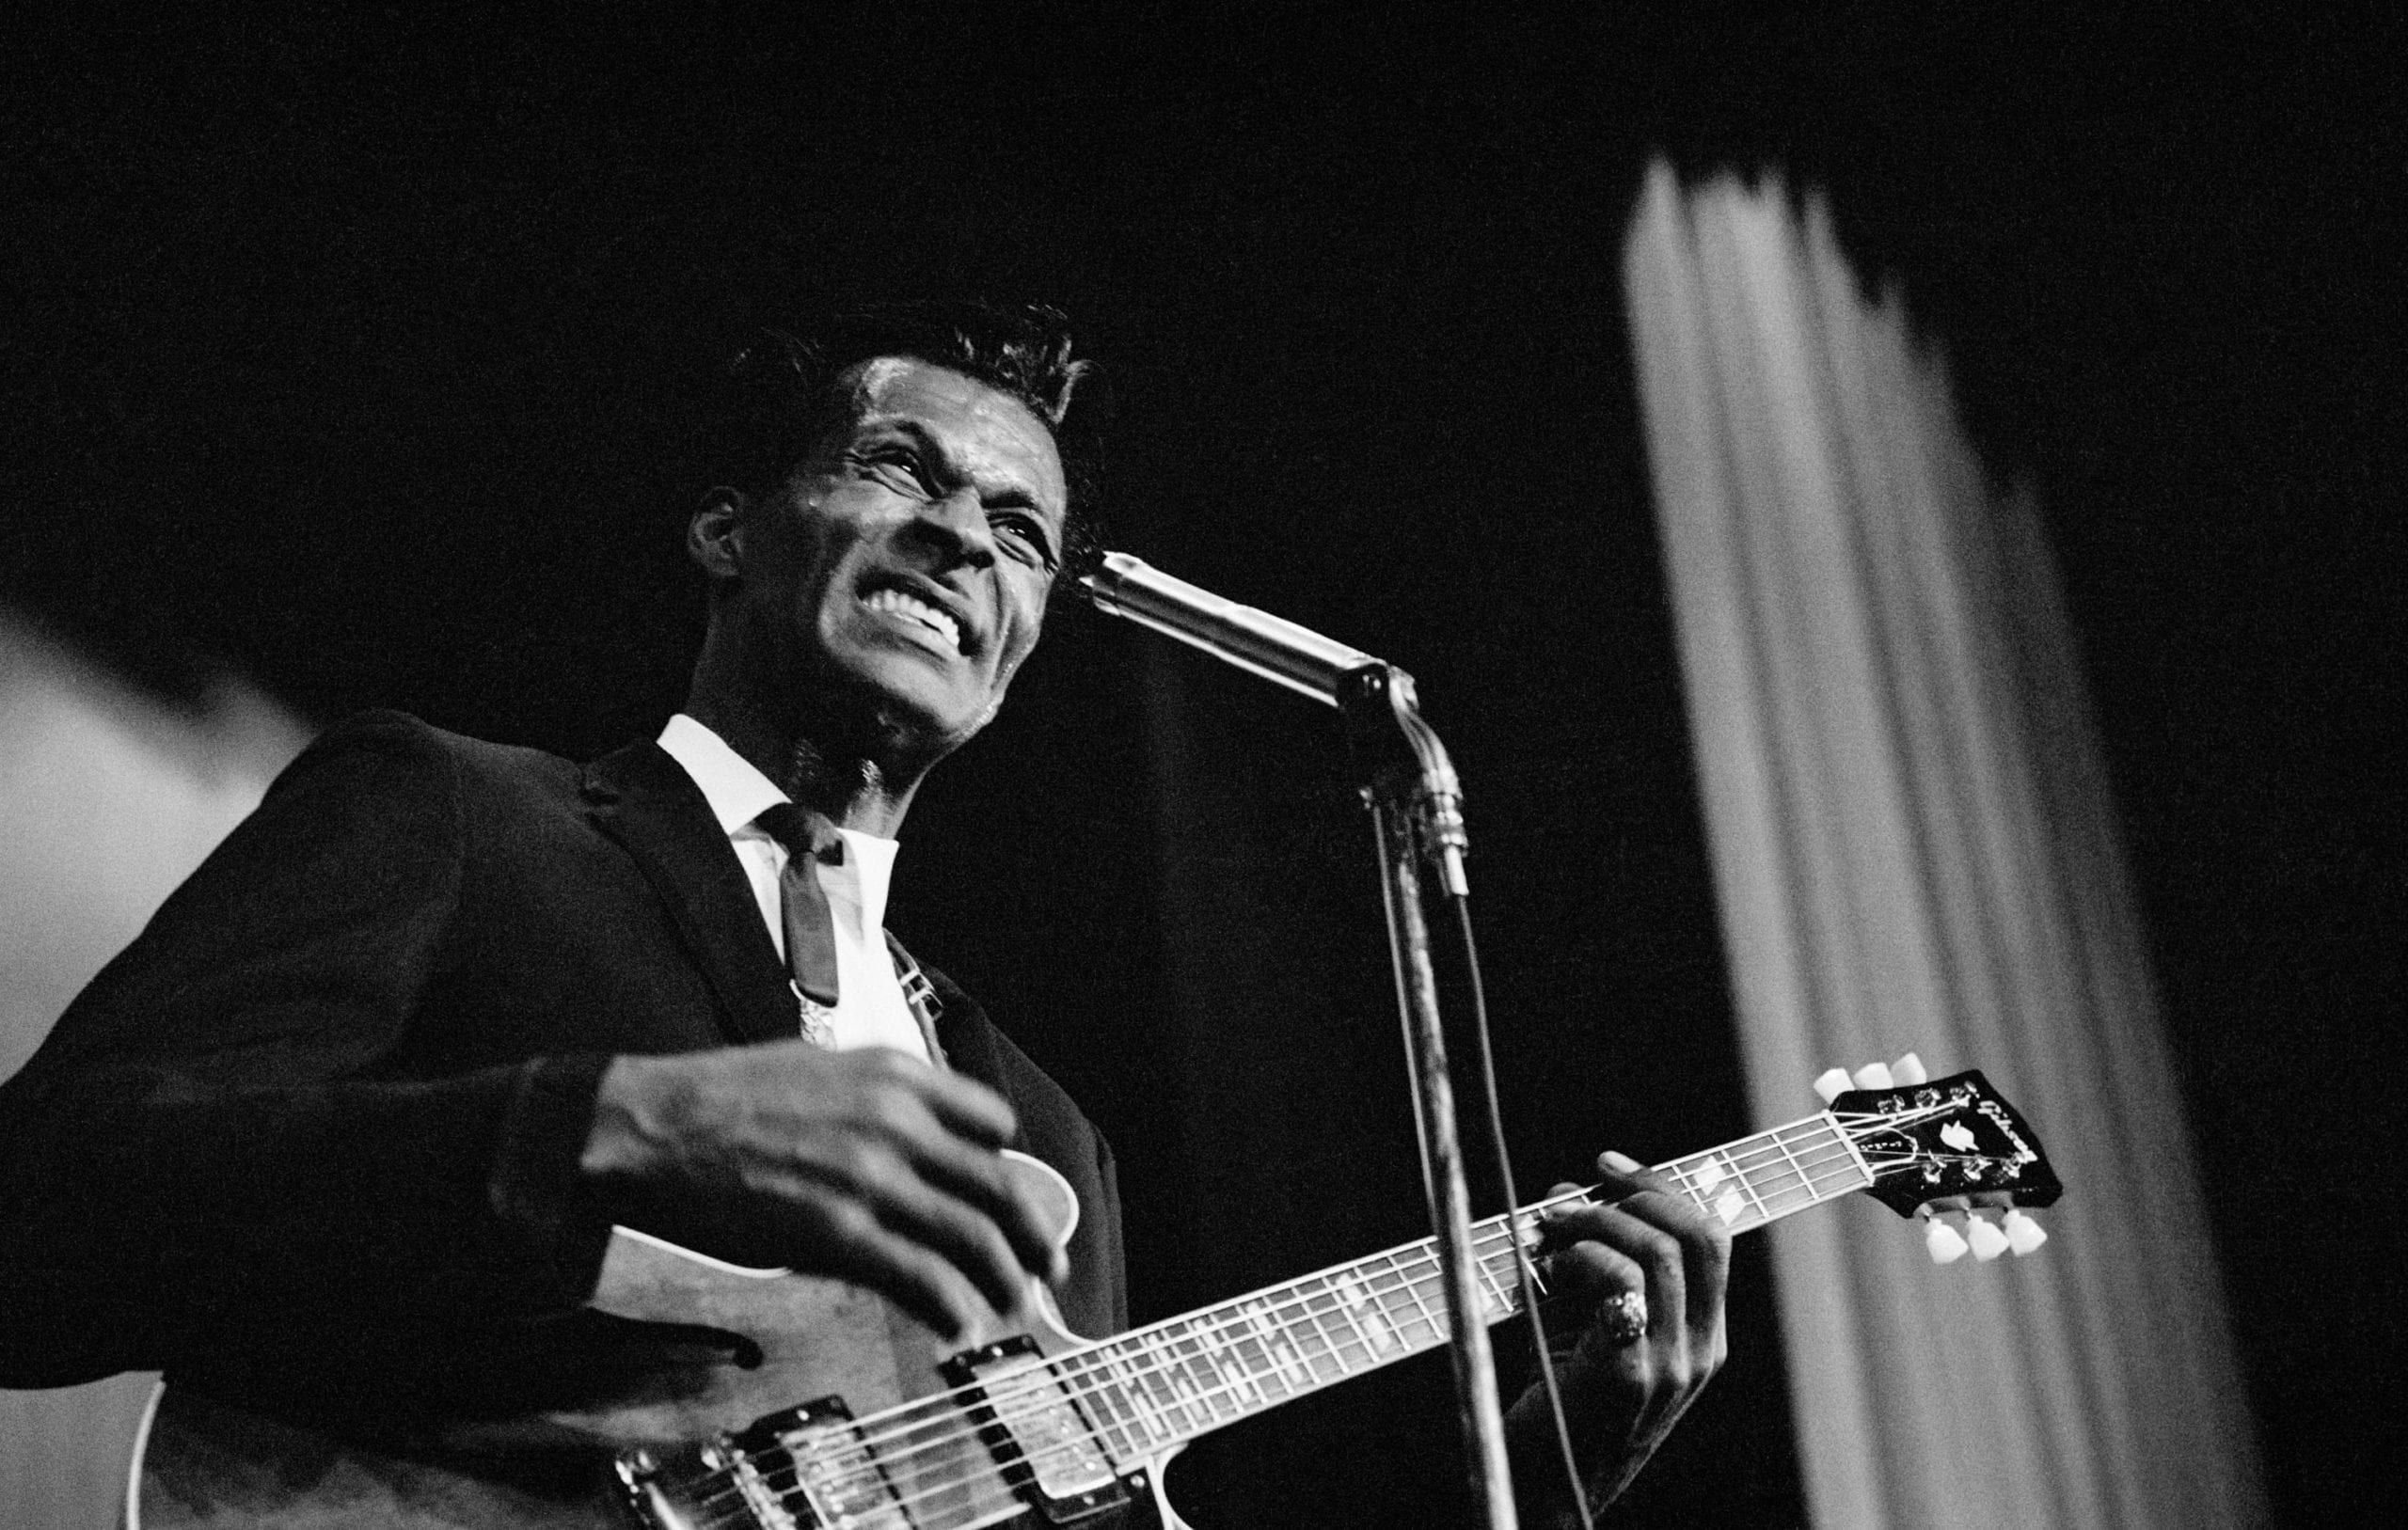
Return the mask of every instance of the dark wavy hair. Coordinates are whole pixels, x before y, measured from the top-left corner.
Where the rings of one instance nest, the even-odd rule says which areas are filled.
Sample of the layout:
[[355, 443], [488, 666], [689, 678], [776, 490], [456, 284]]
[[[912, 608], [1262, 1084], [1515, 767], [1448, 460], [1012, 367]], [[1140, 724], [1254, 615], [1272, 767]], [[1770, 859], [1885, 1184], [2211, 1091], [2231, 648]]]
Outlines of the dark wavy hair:
[[724, 368], [705, 412], [700, 466], [716, 481], [759, 496], [780, 489], [829, 431], [846, 423], [856, 402], [842, 381], [861, 362], [886, 356], [911, 357], [958, 371], [1017, 399], [1049, 426], [1063, 462], [1069, 495], [1057, 590], [1066, 590], [1091, 566], [1101, 547], [1096, 508], [1101, 466], [1092, 404], [1071, 421], [1072, 398], [1093, 363], [1073, 356], [1069, 323], [1058, 309], [1040, 306], [997, 307], [978, 301], [894, 303], [848, 309], [802, 327], [760, 329]]

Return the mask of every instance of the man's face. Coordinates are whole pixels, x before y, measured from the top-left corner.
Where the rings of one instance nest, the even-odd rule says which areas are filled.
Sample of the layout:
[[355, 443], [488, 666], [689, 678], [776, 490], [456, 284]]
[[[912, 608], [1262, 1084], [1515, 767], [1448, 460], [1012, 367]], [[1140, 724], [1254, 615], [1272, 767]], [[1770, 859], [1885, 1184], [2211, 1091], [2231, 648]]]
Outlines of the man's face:
[[920, 750], [948, 751], [985, 726], [1036, 641], [1061, 549], [1068, 495], [1064, 472], [1050, 430], [1020, 401], [953, 371], [911, 358], [881, 358], [856, 369], [858, 406], [849, 424], [835, 427], [781, 492], [745, 509], [744, 602], [769, 625], [781, 685], [790, 681], [870, 699], [882, 728]]

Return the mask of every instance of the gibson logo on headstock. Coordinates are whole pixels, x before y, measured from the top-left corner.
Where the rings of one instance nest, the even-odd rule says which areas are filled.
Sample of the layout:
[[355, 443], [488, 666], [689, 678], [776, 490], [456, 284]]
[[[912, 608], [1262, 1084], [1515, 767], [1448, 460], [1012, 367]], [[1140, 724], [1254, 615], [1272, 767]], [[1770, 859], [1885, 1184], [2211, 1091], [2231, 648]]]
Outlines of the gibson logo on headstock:
[[2016, 1205], [2036, 1207], [2052, 1203], [2062, 1190], [2029, 1128], [1976, 1071], [1905, 1088], [1848, 1091], [1832, 1099], [1832, 1114], [1857, 1144], [1877, 1181], [1872, 1192], [1906, 1215], [1926, 1202], [1983, 1192], [2010, 1194]]

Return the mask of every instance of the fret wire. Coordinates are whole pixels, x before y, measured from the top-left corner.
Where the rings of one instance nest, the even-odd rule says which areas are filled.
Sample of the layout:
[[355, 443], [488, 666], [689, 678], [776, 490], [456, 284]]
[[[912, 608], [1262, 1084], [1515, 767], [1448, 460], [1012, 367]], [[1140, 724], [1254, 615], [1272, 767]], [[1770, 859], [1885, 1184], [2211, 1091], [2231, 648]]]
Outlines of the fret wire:
[[[1243, 1413], [1243, 1394], [1246, 1379], [1243, 1358], [1237, 1349], [1236, 1336], [1233, 1332], [1224, 1332], [1224, 1325], [1217, 1324], [1203, 1330], [1198, 1336], [1199, 1347], [1208, 1358], [1208, 1370], [1215, 1385], [1216, 1392], [1224, 1395], [1231, 1407]], [[1230, 1380], [1229, 1371], [1233, 1367], [1238, 1371], [1237, 1380]]]
[[[1296, 1334], [1299, 1351], [1316, 1386], [1324, 1384], [1323, 1361], [1335, 1368], [1335, 1376], [1326, 1380], [1341, 1379], [1349, 1374], [1342, 1356], [1332, 1344], [1321, 1309], [1314, 1304], [1315, 1298], [1307, 1297], [1290, 1325]], [[1327, 1298], [1325, 1286], [1321, 1297]]]
[[1703, 1192], [1697, 1185], [1686, 1159], [1676, 1159], [1666, 1165], [1664, 1169], [1687, 1196], [1701, 1207], [1704, 1207]]
[[1135, 1387], [1122, 1380], [1123, 1358], [1100, 1350], [1090, 1352], [1091, 1357], [1083, 1373], [1095, 1379], [1085, 1387], [1083, 1395], [1108, 1401], [1117, 1417], [1117, 1427], [1123, 1442], [1122, 1459], [1129, 1462], [1149, 1453], [1155, 1445], [1149, 1422], [1140, 1405]]
[[[1330, 1313], [1339, 1326], [1339, 1358], [1348, 1376], [1376, 1366], [1379, 1361], [1367, 1334], [1337, 1280], [1329, 1283]], [[1351, 1284], [1354, 1278], [1350, 1271], [1344, 1277]]]
[[[1431, 1330], [1432, 1343], [1445, 1342], [1450, 1331], [1448, 1324], [1434, 1315], [1420, 1290], [1420, 1277], [1406, 1273], [1403, 1286], [1419, 1314], [1419, 1318]], [[1404, 1268], [1394, 1253], [1386, 1256], [1402, 1274]], [[1444, 1305], [1444, 1295], [1440, 1291], [1441, 1311]], [[1436, 1261], [1432, 1261], [1434, 1273]], [[1416, 1265], [1422, 1261], [1417, 1257]]]
[[[1740, 1185], [1752, 1204], [1760, 1221], [1766, 1222], [1772, 1221], [1763, 1200], [1752, 1181], [1752, 1174], [1747, 1171], [1735, 1171]], [[1739, 1219], [1733, 1219], [1735, 1223]]]
[[1351, 1345], [1369, 1362], [1370, 1353], [1368, 1338], [1346, 1301], [1344, 1283], [1353, 1279], [1346, 1270], [1335, 1271], [1325, 1284], [1329, 1303], [1328, 1312], [1335, 1320], [1338, 1336], [1333, 1350], [1344, 1374], [1354, 1374], [1356, 1366], [1346, 1351]]
[[1418, 1348], [1411, 1326], [1418, 1321], [1429, 1327], [1429, 1310], [1418, 1286], [1416, 1272], [1405, 1264], [1402, 1251], [1388, 1251], [1381, 1256], [1386, 1268], [1380, 1274], [1391, 1283], [1378, 1290], [1376, 1297], [1379, 1310], [1395, 1342], [1411, 1353]]
[[[1325, 1277], [1314, 1277], [1321, 1282], [1322, 1289], [1317, 1296], [1305, 1298], [1298, 1321], [1311, 1324], [1311, 1338], [1319, 1340], [1323, 1354], [1334, 1365], [1336, 1373], [1329, 1380], [1341, 1380], [1353, 1374], [1348, 1364], [1340, 1343], [1333, 1343], [1324, 1321], [1326, 1308], [1317, 1307], [1314, 1302], [1325, 1300], [1333, 1309], [1338, 1303]], [[1309, 1365], [1318, 1382], [1321, 1369], [1308, 1349], [1305, 1351]]]
[[[1188, 1426], [1192, 1431], [1196, 1411], [1202, 1406], [1196, 1396], [1196, 1389], [1194, 1377], [1180, 1347], [1182, 1341], [1176, 1324], [1162, 1331], [1162, 1349], [1167, 1360], [1166, 1376], [1179, 1408], [1187, 1417]], [[1208, 1407], [1202, 1412], [1208, 1429], [1215, 1424]]]
[[[1241, 1373], [1241, 1388], [1259, 1406], [1271, 1406], [1276, 1400], [1271, 1397], [1266, 1387], [1266, 1380], [1278, 1377], [1277, 1357], [1263, 1338], [1260, 1323], [1250, 1303], [1241, 1303], [1236, 1307], [1233, 1318], [1238, 1331], [1230, 1345]], [[1255, 1358], [1249, 1358], [1249, 1345]]]
[[1241, 1308], [1248, 1332], [1240, 1341], [1242, 1361], [1244, 1345], [1251, 1344], [1260, 1358], [1259, 1363], [1252, 1365], [1254, 1389], [1266, 1406], [1273, 1401], [1268, 1393], [1268, 1384], [1275, 1380], [1284, 1391], [1281, 1400], [1292, 1397], [1296, 1392], [1291, 1369], [1292, 1362], [1283, 1349], [1285, 1341], [1266, 1320], [1262, 1303], [1249, 1301]]
[[1133, 1353], [1143, 1365], [1142, 1376], [1147, 1394], [1162, 1415], [1173, 1438], [1186, 1433], [1193, 1426], [1193, 1415], [1187, 1416], [1186, 1407], [1165, 1356], [1166, 1337], [1163, 1332], [1156, 1330], [1147, 1332]]
[[[1208, 1407], [1203, 1404], [1198, 1396], [1199, 1389], [1185, 1347], [1186, 1339], [1179, 1323], [1164, 1331], [1164, 1342], [1169, 1363], [1168, 1375], [1182, 1410], [1187, 1412], [1191, 1423], [1199, 1412], [1208, 1428], [1215, 1423]], [[1192, 1324], [1192, 1318], [1183, 1320]]]
[[[1254, 1330], [1254, 1340], [1265, 1359], [1261, 1383], [1266, 1387], [1275, 1379], [1283, 1390], [1282, 1401], [1291, 1398], [1309, 1386], [1310, 1375], [1283, 1319], [1278, 1318], [1267, 1301], [1249, 1302], [1247, 1312]], [[1296, 1379], [1300, 1369], [1306, 1377], [1306, 1386], [1300, 1387]]]
[[1784, 1208], [1788, 1210], [1802, 1209], [1803, 1206], [1814, 1204], [1820, 1198], [1815, 1192], [1815, 1186], [1807, 1173], [1802, 1159], [1785, 1133], [1775, 1133], [1775, 1144], [1782, 1153], [1787, 1174], [1796, 1183], [1782, 1193], [1802, 1193], [1805, 1200], [1798, 1206]]
[[[1269, 1406], [1272, 1401], [1263, 1391], [1262, 1377], [1269, 1369], [1269, 1357], [1254, 1331], [1254, 1320], [1242, 1302], [1233, 1308], [1225, 1349], [1237, 1373], [1233, 1387], [1241, 1402], [1250, 1401], [1257, 1408]], [[1248, 1344], [1253, 1344], [1259, 1361], [1248, 1359]]]
[[1806, 1191], [1808, 1198], [1805, 1204], [1812, 1205], [1821, 1198], [1814, 1193], [1814, 1186], [1806, 1174], [1799, 1157], [1790, 1144], [1783, 1130], [1775, 1130], [1774, 1139], [1788, 1166], [1788, 1171], [1798, 1182], [1798, 1188]]
[[[1363, 1278], [1356, 1273], [1363, 1266], [1359, 1263], [1347, 1269], [1339, 1309], [1354, 1333], [1368, 1363], [1378, 1364], [1386, 1355], [1389, 1345], [1374, 1338], [1363, 1320], [1371, 1300], [1364, 1293]], [[1392, 1333], [1384, 1315], [1374, 1308], [1369, 1315], [1384, 1336]]]
[[1155, 1449], [1157, 1429], [1151, 1406], [1129, 1354], [1100, 1349], [1091, 1352], [1084, 1373], [1094, 1379], [1086, 1389], [1094, 1396], [1109, 1396], [1122, 1417], [1121, 1430], [1132, 1443], [1126, 1453], [1132, 1459]]
[[1279, 1304], [1269, 1308], [1313, 1386], [1321, 1383], [1321, 1370], [1312, 1347], [1318, 1341], [1324, 1356], [1329, 1352], [1327, 1335], [1312, 1304], [1313, 1299], [1303, 1290], [1304, 1283], [1297, 1283], [1294, 1313], [1281, 1314]]
[[[1055, 1368], [1064, 1377], [1064, 1392], [1082, 1405], [1099, 1433], [1117, 1432], [1123, 1442], [1117, 1452], [1107, 1443], [1105, 1453], [1117, 1467], [1124, 1460], [1133, 1460], [1145, 1452], [1128, 1443], [1134, 1415], [1123, 1388], [1111, 1384], [1110, 1359], [1092, 1353], [1066, 1356]], [[1069, 1385], [1073, 1377], [1084, 1382], [1098, 1377], [1106, 1384]]]
[[1114, 1357], [1114, 1363], [1123, 1367], [1129, 1375], [1126, 1390], [1149, 1436], [1159, 1435], [1163, 1443], [1176, 1437], [1152, 1396], [1136, 1351], [1125, 1351]]
[[[1386, 1285], [1373, 1287], [1370, 1302], [1390, 1345], [1411, 1354], [1415, 1349], [1408, 1325], [1418, 1319], [1413, 1308], [1421, 1308], [1421, 1302], [1394, 1251], [1380, 1255], [1386, 1268], [1374, 1273], [1372, 1279], [1387, 1281]], [[1388, 1349], [1385, 1348], [1380, 1351], [1385, 1358]], [[1401, 1293], [1405, 1302], [1396, 1301]]]
[[[1276, 1316], [1276, 1310], [1267, 1302], [1262, 1305], [1260, 1319], [1275, 1336], [1282, 1364], [1281, 1374], [1292, 1396], [1316, 1385], [1317, 1378], [1295, 1327], [1289, 1319]], [[1293, 1376], [1301, 1371], [1304, 1385], [1298, 1386]]]
[[1208, 1343], [1197, 1333], [1198, 1319], [1190, 1318], [1177, 1343], [1181, 1350], [1183, 1372], [1194, 1389], [1210, 1427], [1217, 1427], [1221, 1421], [1213, 1401], [1222, 1382]]

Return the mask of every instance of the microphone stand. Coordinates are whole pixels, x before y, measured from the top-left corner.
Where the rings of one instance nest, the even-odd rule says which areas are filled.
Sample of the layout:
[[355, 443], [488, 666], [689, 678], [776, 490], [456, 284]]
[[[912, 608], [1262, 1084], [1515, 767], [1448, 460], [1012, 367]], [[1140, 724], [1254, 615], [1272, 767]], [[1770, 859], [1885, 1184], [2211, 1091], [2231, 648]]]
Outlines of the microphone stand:
[[1425, 1193], [1438, 1254], [1451, 1333], [1450, 1351], [1471, 1488], [1487, 1530], [1517, 1530], [1499, 1396], [1470, 1227], [1470, 1210], [1423, 900], [1425, 871], [1447, 896], [1468, 897], [1464, 860], [1467, 845], [1458, 779], [1440, 741], [1418, 713], [1412, 678], [1404, 670], [1305, 628], [1171, 577], [1125, 554], [1108, 553], [1080, 583], [1098, 608], [1153, 628], [1251, 672], [1338, 708], [1343, 715], [1359, 789], [1372, 814], [1402, 1025], [1408, 1055]]

